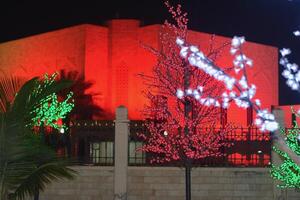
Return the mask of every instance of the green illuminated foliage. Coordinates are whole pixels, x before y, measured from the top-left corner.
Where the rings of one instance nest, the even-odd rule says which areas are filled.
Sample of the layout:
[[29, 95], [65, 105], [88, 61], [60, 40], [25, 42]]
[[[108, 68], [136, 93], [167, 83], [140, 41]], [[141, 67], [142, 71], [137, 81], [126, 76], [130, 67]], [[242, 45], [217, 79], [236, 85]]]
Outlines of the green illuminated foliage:
[[41, 101], [40, 105], [37, 106], [33, 112], [35, 116], [32, 120], [34, 126], [41, 126], [42, 122], [45, 126], [49, 126], [57, 129], [62, 128], [66, 129], [66, 128], [65, 124], [61, 125], [61, 126], [57, 124], [57, 120], [65, 118], [67, 114], [71, 111], [74, 106], [72, 98], [73, 93], [69, 93], [64, 101], [60, 102], [58, 101], [58, 97], [54, 92], [53, 94], [42, 100]]
[[[73, 93], [71, 92], [67, 94], [67, 96], [63, 101], [59, 101], [59, 99], [56, 93], [53, 93], [49, 95], [45, 98], [41, 99], [39, 103], [38, 104], [34, 106], [34, 110], [31, 111], [32, 117], [32, 121], [30, 124], [31, 127], [36, 126], [41, 126], [42, 124], [46, 126], [49, 126], [56, 129], [64, 128], [65, 129], [67, 128], [65, 124], [60, 125], [56, 124], [59, 119], [63, 119], [68, 115], [66, 114], [70, 113], [74, 106], [74, 99], [72, 99]], [[38, 84], [33, 93], [33, 97], [40, 95], [44, 90], [46, 88], [54, 84], [55, 80], [57, 74], [53, 74], [52, 76], [45, 75], [44, 80], [42, 80], [40, 84]]]
[[[277, 186], [281, 188], [300, 188], [300, 168], [290, 157], [287, 153], [279, 149], [275, 146], [273, 146], [273, 150], [279, 155], [283, 162], [279, 165], [277, 166], [274, 164], [271, 165], [271, 177], [276, 180], [280, 182]], [[284, 129], [280, 129], [280, 133], [284, 135], [286, 134], [286, 144], [287, 144], [289, 148], [299, 156], [300, 156], [300, 142], [298, 138], [299, 138], [299, 128], [297, 124], [296, 124], [293, 129], [288, 130], [287, 135]]]

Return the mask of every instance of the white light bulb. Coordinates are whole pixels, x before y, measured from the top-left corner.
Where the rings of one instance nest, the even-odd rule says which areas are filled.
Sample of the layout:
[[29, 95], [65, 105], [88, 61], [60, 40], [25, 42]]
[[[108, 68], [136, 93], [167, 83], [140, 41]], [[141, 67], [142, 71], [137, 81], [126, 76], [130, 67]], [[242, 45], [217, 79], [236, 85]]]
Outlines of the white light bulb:
[[287, 55], [289, 55], [291, 52], [291, 50], [287, 48], [284, 48], [280, 50], [281, 55], [284, 57]]
[[181, 38], [177, 37], [176, 42], [179, 46], [181, 46], [185, 43], [184, 42]]
[[61, 131], [59, 132], [63, 134], [65, 132], [64, 128], [62, 128], [58, 131]]
[[300, 36], [300, 31], [298, 30], [297, 30], [292, 33], [296, 36]]
[[195, 46], [190, 46], [190, 50], [194, 53], [196, 53], [200, 50]]
[[177, 88], [176, 96], [180, 99], [182, 99], [184, 95], [184, 92], [182, 90], [178, 89]]
[[163, 136], [165, 136], [169, 135], [168, 134], [167, 130], [166, 132], [165, 130], [163, 134], [165, 135]]

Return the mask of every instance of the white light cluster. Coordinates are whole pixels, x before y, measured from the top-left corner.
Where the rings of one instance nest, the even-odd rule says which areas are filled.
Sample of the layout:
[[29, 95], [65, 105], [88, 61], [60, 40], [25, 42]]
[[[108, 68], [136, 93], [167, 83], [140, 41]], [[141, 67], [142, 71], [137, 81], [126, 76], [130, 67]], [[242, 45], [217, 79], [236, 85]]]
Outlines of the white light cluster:
[[232, 98], [232, 96], [235, 96], [235, 93], [233, 92], [231, 92], [231, 95], [228, 95], [227, 92], [224, 92], [222, 95], [222, 101], [223, 99], [222, 103], [222, 107], [224, 108], [228, 108], [229, 107], [229, 103]]
[[[185, 44], [184, 40], [177, 38], [176, 43], [181, 47], [180, 53], [181, 57], [187, 59], [190, 65], [198, 68], [216, 79], [216, 80], [221, 81], [224, 83], [228, 91], [224, 92], [221, 97], [222, 103], [215, 99], [210, 97], [203, 98], [203, 86], [201, 92], [199, 89], [195, 90], [189, 89], [185, 91], [178, 89], [177, 92], [177, 97], [181, 99], [185, 96], [192, 96], [196, 99], [202, 104], [208, 106], [214, 106], [218, 107], [222, 105], [223, 108], [228, 108], [229, 104], [232, 100], [236, 103], [236, 105], [242, 108], [246, 108], [251, 105], [255, 106], [257, 113], [257, 117], [255, 121], [256, 125], [263, 131], [274, 131], [278, 129], [278, 124], [275, 120], [274, 115], [265, 110], [262, 111], [260, 108], [261, 103], [259, 99], [252, 100], [255, 95], [256, 91], [256, 86], [252, 84], [249, 87], [248, 81], [245, 75], [241, 76], [240, 80], [237, 80], [233, 77], [227, 74], [221, 69], [217, 66], [214, 65], [212, 61], [205, 56], [203, 52], [199, 50], [197, 46], [189, 46]], [[241, 52], [241, 46], [245, 41], [245, 37], [237, 37], [235, 36], [232, 40], [232, 46], [230, 52], [231, 54], [235, 55], [234, 61], [235, 71], [237, 73], [242, 69], [244, 69], [247, 65], [251, 67], [254, 62]], [[233, 90], [234, 86], [238, 87], [238, 94]], [[284, 53], [288, 53], [285, 49]], [[300, 78], [300, 72], [299, 74], [299, 80]]]
[[184, 96], [184, 92], [182, 90], [178, 89], [177, 88], [176, 96], [180, 99], [182, 99]]
[[292, 33], [296, 36], [300, 36], [300, 31], [298, 30], [297, 30]]
[[[241, 45], [245, 42], [245, 38], [243, 37], [234, 36], [231, 43], [232, 48], [231, 46], [231, 53], [233, 49], [236, 50], [238, 50], [238, 47], [239, 49]], [[235, 54], [234, 52], [233, 54]]]
[[181, 38], [177, 38], [176, 43], [181, 47], [180, 54], [183, 58], [187, 58], [190, 64], [193, 66], [197, 67], [216, 79], [225, 83], [228, 90], [232, 90], [233, 87], [236, 81], [235, 79], [227, 75], [221, 70], [217, 69], [213, 66], [211, 61], [205, 56], [203, 52], [202, 52], [195, 46], [189, 46], [191, 47], [184, 46], [184, 42]]
[[246, 56], [243, 54], [239, 54], [237, 55], [236, 55], [233, 61], [235, 72], [237, 73], [247, 65], [252, 66], [252, 64], [253, 64], [251, 59], [250, 59]]
[[294, 63], [290, 63], [287, 57], [285, 57], [291, 53], [291, 50], [289, 49], [284, 48], [280, 50], [281, 56], [280, 63], [284, 68], [282, 75], [285, 79], [286, 77], [286, 84], [293, 90], [298, 90], [299, 92], [300, 86], [300, 73], [298, 65]]
[[177, 89], [177, 90], [176, 94], [179, 99], [181, 99], [185, 96], [191, 96], [195, 98], [200, 104], [207, 106], [211, 106], [220, 107], [220, 102], [215, 99], [211, 97], [204, 97], [203, 94], [203, 88], [202, 86], [198, 86], [197, 89], [190, 89], [190, 88], [185, 91], [181, 90], [182, 89]]
[[246, 79], [245, 76], [242, 76], [239, 82], [239, 84], [243, 89], [247, 89], [248, 88], [248, 84]]
[[285, 56], [290, 54], [291, 52], [291, 50], [287, 48], [284, 48], [280, 50], [280, 52], [283, 58], [284, 56], [285, 58]]
[[259, 110], [256, 117], [255, 124], [260, 127], [260, 130], [265, 131], [274, 131], [278, 129], [279, 127], [278, 123], [275, 120], [275, 119], [274, 115], [270, 113], [266, 110]]
[[233, 61], [235, 73], [239, 73], [240, 70], [244, 68], [248, 65], [248, 66], [252, 66], [253, 65], [253, 61], [240, 51], [241, 47], [241, 45], [245, 42], [245, 38], [243, 37], [234, 36], [234, 37], [232, 40], [230, 52], [233, 55], [235, 55], [235, 57]]
[[[195, 46], [189, 46], [191, 47], [184, 46], [184, 41], [178, 38], [177, 38], [176, 42], [181, 48], [180, 52], [181, 56], [187, 59], [191, 65], [197, 67], [216, 79], [225, 83], [227, 89], [231, 91], [237, 82], [235, 78], [230, 76], [226, 74], [221, 70], [215, 67], [211, 61]], [[234, 100], [239, 107], [246, 108], [250, 106], [246, 99], [251, 99], [255, 95], [256, 89], [254, 85], [249, 88], [246, 78], [243, 75], [237, 83], [245, 90], [240, 93], [240, 96], [236, 95], [233, 96], [232, 93], [228, 96], [223, 96], [223, 101], [222, 106], [226, 109], [229, 105], [230, 100]], [[231, 51], [235, 50], [234, 53], [240, 52], [239, 48], [245, 41], [244, 37], [234, 37], [232, 41], [232, 46]], [[237, 54], [236, 59], [240, 66], [246, 66], [250, 60], [243, 54]], [[177, 92], [181, 95], [176, 95], [181, 98], [183, 97], [182, 90]], [[219, 102], [216, 101], [216, 104], [219, 105]], [[208, 104], [207, 100], [205, 105]], [[198, 100], [198, 95], [197, 98]]]
[[[286, 77], [286, 84], [293, 90], [300, 92], [300, 71], [298, 65], [295, 63], [290, 63], [290, 62], [286, 56], [289, 56], [287, 55], [291, 54], [291, 50], [288, 48], [284, 48], [280, 50], [281, 57], [279, 62], [284, 68], [282, 75], [285, 79]], [[300, 31], [298, 30], [297, 30], [292, 33], [297, 37], [300, 36]], [[300, 114], [300, 110], [298, 110], [297, 112], [298, 116]]]

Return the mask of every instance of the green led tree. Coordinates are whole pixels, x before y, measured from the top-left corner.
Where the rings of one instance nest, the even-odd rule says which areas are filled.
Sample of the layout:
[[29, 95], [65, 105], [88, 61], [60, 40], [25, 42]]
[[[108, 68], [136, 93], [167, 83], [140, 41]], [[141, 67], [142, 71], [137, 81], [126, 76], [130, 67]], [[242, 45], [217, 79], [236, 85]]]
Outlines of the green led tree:
[[[271, 166], [271, 177], [279, 182], [277, 186], [281, 188], [300, 188], [300, 168], [289, 155], [289, 154], [284, 151], [283, 151], [276, 146], [273, 146], [273, 151], [282, 159], [282, 163], [278, 165], [277, 165], [273, 163]], [[300, 130], [297, 123], [296, 121], [294, 127], [286, 132], [284, 128], [280, 129], [280, 134], [285, 138], [285, 142], [290, 149], [298, 156], [300, 156]], [[292, 108], [292, 112], [294, 112], [293, 110]]]
[[[29, 126], [39, 126], [37, 127], [45, 126], [49, 126], [56, 129], [65, 129], [67, 128], [65, 124], [60, 125], [56, 122], [60, 119], [64, 119], [67, 115], [67, 114], [71, 112], [74, 106], [74, 99], [72, 99], [73, 93], [69, 92], [64, 100], [60, 101], [58, 100], [59, 98], [56, 93], [53, 93], [42, 99], [40, 101], [35, 107], [33, 111], [31, 112], [33, 116], [32, 118], [32, 122]], [[44, 79], [38, 86], [33, 95], [34, 95], [38, 96], [42, 91], [43, 93], [43, 88], [46, 88], [51, 85], [55, 83], [55, 79], [57, 75], [58, 74], [54, 74], [51, 76], [45, 75]]]
[[[64, 149], [66, 146], [65, 142], [66, 138], [69, 138], [69, 134], [67, 125], [69, 124], [63, 119], [67, 118], [70, 113], [74, 107], [74, 103], [73, 92], [69, 91], [63, 95], [57, 95], [55, 92], [49, 95], [40, 101], [40, 103], [35, 106], [35, 108], [32, 112], [33, 115], [31, 124], [28, 126], [36, 128], [34, 129], [39, 132], [40, 137], [43, 142], [48, 144], [57, 150], [62, 147]], [[43, 80], [39, 81], [40, 83], [37, 88], [34, 92], [34, 95], [37, 95], [43, 91], [43, 88], [47, 87], [60, 80], [57, 80], [57, 75], [59, 74], [55, 73], [49, 77], [46, 73]], [[57, 131], [52, 131], [52, 134], [47, 136], [47, 141], [46, 139], [46, 135], [45, 131], [46, 127], [50, 127], [59, 131], [57, 135]]]

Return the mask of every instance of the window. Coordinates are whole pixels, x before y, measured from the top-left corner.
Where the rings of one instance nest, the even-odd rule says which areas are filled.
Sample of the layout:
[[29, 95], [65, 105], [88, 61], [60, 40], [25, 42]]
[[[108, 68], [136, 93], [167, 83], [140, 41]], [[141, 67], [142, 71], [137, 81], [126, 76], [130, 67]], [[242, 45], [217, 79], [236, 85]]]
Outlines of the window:
[[112, 165], [114, 161], [114, 147], [113, 142], [110, 142], [106, 141], [104, 142], [94, 142], [90, 143], [90, 158], [93, 164], [108, 165]]
[[143, 143], [144, 142], [132, 141], [130, 142], [129, 143], [129, 165], [138, 165], [145, 164], [146, 161], [145, 156], [145, 152], [143, 152], [139, 150], [138, 149], [142, 147]]

